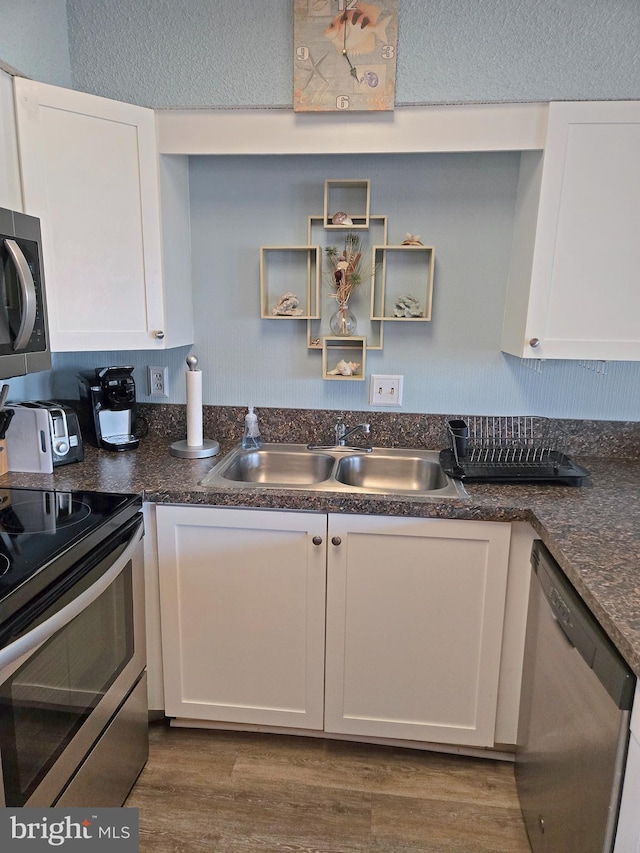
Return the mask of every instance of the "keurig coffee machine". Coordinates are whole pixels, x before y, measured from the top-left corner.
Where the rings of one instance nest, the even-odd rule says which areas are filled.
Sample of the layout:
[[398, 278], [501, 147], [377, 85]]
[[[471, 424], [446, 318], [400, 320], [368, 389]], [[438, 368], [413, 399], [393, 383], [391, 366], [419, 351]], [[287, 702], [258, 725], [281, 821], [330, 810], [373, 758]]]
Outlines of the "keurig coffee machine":
[[122, 451], [138, 447], [139, 439], [135, 436], [136, 406], [135, 382], [132, 375], [134, 368], [130, 366], [95, 368], [94, 373], [79, 375], [80, 398], [86, 413], [92, 421], [98, 446], [113, 451]]

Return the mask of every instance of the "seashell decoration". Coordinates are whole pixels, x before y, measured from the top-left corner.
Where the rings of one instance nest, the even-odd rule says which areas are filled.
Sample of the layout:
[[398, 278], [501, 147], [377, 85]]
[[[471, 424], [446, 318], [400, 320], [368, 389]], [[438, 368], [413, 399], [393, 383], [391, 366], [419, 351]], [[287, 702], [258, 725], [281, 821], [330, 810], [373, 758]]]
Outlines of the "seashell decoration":
[[347, 226], [352, 226], [353, 222], [350, 216], [346, 212], [340, 211], [334, 214], [331, 219], [332, 224], [336, 225]]
[[414, 235], [407, 232], [404, 240], [403, 240], [401, 245], [414, 246], [422, 246], [423, 244], [420, 239], [420, 235]]
[[273, 309], [272, 314], [276, 316], [299, 316], [303, 314], [303, 309], [299, 307], [299, 300], [296, 294], [290, 292], [282, 295]]
[[364, 83], [371, 88], [377, 88], [379, 81], [378, 75], [373, 71], [367, 69], [363, 75], [360, 81]]
[[355, 375], [360, 367], [360, 363], [348, 362], [344, 360], [340, 360], [334, 369], [326, 372], [329, 375], [339, 375], [348, 376]]
[[393, 316], [399, 318], [419, 318], [423, 316], [423, 312], [417, 299], [409, 294], [398, 297], [393, 310]]

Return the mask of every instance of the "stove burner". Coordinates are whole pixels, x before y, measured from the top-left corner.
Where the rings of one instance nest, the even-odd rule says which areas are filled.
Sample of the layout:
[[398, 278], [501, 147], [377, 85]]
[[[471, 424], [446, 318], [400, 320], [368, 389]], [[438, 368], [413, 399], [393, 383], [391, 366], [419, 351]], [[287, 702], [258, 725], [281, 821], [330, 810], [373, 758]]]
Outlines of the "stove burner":
[[0, 533], [14, 535], [49, 532], [54, 533], [58, 530], [70, 527], [83, 521], [91, 514], [91, 508], [87, 503], [74, 499], [70, 495], [45, 492], [42, 500], [15, 501], [8, 505], [0, 506]]

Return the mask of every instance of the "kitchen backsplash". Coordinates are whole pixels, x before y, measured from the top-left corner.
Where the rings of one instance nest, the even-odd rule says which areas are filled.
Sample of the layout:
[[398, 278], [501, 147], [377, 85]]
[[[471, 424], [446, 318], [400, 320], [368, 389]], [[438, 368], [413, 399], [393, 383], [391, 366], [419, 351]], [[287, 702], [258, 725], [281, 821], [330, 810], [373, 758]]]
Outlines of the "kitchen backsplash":
[[[348, 427], [365, 421], [371, 425], [370, 441], [375, 446], [417, 447], [439, 449], [450, 446], [446, 422], [451, 418], [462, 417], [458, 412], [447, 415], [435, 415], [362, 411], [346, 411], [259, 407], [257, 411], [263, 441], [271, 442], [283, 441], [296, 443], [331, 442], [337, 415], [342, 415]], [[564, 450], [576, 457], [582, 456], [640, 458], [640, 422], [557, 419], [548, 419], [551, 434], [561, 434], [564, 439]], [[203, 406], [203, 432], [205, 438], [218, 440], [224, 449], [242, 439], [246, 407]], [[139, 413], [147, 420], [151, 436], [163, 437], [171, 441], [186, 437], [186, 407], [182, 405], [145, 403], [138, 406]], [[361, 443], [364, 436], [356, 436], [357, 443]]]

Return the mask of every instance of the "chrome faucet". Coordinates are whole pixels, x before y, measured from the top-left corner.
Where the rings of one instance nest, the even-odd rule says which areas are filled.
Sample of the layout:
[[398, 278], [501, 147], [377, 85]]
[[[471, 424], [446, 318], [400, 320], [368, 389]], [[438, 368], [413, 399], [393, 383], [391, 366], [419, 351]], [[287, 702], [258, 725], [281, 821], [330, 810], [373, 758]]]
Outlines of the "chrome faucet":
[[346, 439], [352, 435], [360, 431], [364, 432], [366, 434], [370, 434], [370, 423], [364, 423], [358, 424], [348, 429], [342, 417], [339, 417], [334, 427], [335, 435], [335, 445], [343, 447], [346, 445]]
[[339, 416], [334, 427], [334, 445], [314, 443], [308, 445], [308, 449], [334, 449], [343, 448], [368, 452], [373, 448], [369, 445], [365, 446], [347, 447], [346, 440], [357, 432], [362, 432], [368, 435], [371, 430], [369, 423], [364, 423], [358, 424], [352, 427], [347, 427], [342, 416]]

